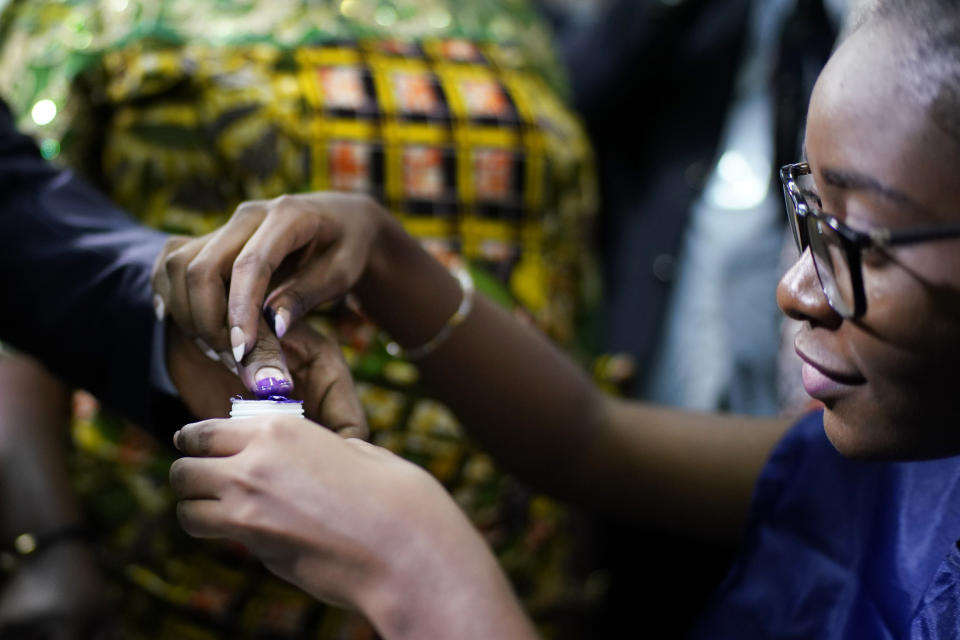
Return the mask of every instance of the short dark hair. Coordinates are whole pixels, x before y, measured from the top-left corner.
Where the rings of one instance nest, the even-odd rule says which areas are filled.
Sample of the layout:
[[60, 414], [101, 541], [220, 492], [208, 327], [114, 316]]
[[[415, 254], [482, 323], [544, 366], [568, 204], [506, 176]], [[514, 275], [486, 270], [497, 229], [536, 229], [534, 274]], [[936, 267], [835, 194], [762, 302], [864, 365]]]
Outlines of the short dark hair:
[[910, 93], [928, 113], [933, 123], [944, 131], [960, 146], [960, 0], [875, 0], [865, 3], [852, 15], [849, 33], [876, 21], [888, 21], [904, 34], [902, 57], [905, 81]]

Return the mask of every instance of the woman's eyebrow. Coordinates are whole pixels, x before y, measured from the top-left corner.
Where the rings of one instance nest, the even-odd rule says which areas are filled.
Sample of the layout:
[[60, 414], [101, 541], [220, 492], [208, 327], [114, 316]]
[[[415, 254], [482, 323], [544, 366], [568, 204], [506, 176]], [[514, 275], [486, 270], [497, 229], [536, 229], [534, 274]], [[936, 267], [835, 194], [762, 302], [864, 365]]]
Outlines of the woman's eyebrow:
[[806, 199], [814, 198], [816, 201], [819, 207], [820, 206], [821, 200], [819, 194], [814, 190], [810, 188], [805, 188], [801, 187], [799, 190], [800, 194]]
[[911, 197], [900, 191], [882, 183], [873, 177], [852, 171], [830, 168], [823, 168], [821, 174], [826, 183], [836, 188], [856, 190], [864, 190], [881, 196], [899, 205], [904, 205], [919, 211], [925, 211], [924, 207], [915, 201]]

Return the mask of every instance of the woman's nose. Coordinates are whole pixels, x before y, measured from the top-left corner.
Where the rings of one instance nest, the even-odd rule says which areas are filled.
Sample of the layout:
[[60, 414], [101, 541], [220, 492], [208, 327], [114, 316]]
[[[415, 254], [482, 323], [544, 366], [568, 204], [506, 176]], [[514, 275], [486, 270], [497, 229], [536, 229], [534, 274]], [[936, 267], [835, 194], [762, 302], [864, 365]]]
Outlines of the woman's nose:
[[811, 251], [808, 247], [792, 266], [782, 277], [777, 288], [777, 303], [781, 310], [788, 316], [794, 319], [810, 322], [813, 326], [823, 326], [829, 328], [837, 328], [842, 322], [844, 318], [831, 308], [821, 285], [812, 256]]

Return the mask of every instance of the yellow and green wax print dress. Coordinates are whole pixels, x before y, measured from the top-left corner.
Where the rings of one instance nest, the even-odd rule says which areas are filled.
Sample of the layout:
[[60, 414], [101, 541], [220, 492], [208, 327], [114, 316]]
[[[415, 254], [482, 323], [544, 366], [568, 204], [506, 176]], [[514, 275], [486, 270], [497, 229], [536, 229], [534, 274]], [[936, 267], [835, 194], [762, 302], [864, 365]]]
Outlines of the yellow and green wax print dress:
[[[589, 308], [590, 274], [585, 229], [596, 204], [590, 150], [582, 128], [563, 101], [562, 75], [552, 53], [550, 34], [527, 3], [516, 0], [33, 0], [8, 2], [0, 22], [0, 88], [23, 129], [35, 135], [45, 156], [83, 173], [148, 225], [175, 233], [203, 234], [222, 224], [241, 201], [326, 189], [372, 193], [436, 254], [460, 254], [469, 265], [479, 289], [537, 325], [561, 346], [575, 349], [577, 322]], [[73, 476], [91, 519], [101, 533], [103, 555], [124, 620], [124, 638], [371, 638], [374, 632], [360, 617], [321, 605], [269, 574], [239, 546], [191, 540], [178, 527], [166, 478], [175, 451], [96, 407], [91, 398], [78, 395], [73, 428]], [[569, 571], [570, 537], [565, 535], [563, 510], [504, 475], [465, 438], [453, 414], [419, 387], [417, 367], [389, 355], [377, 330], [344, 313], [326, 313], [310, 319], [339, 340], [355, 376], [375, 442], [422, 465], [442, 481], [491, 544], [525, 604], [549, 636], [552, 616], [568, 604], [581, 608], [591, 595], [586, 582]]]

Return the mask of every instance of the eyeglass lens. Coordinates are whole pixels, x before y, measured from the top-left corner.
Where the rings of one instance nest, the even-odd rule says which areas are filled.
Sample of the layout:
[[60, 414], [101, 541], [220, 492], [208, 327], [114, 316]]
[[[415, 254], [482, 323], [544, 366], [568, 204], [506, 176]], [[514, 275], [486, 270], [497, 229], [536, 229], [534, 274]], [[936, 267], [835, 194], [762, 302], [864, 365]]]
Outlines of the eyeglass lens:
[[[814, 264], [823, 290], [832, 308], [845, 317], [853, 316], [855, 308], [855, 300], [853, 280], [844, 245], [840, 235], [826, 221], [815, 214], [798, 215], [797, 201], [788, 187], [784, 184], [784, 197], [790, 225], [799, 251], [805, 250], [805, 240], [809, 243]], [[806, 211], [815, 211], [815, 204], [800, 195], [802, 189], [801, 185], [808, 181], [812, 183], [812, 177], [808, 175], [801, 175], [791, 179], [792, 186], [803, 201]]]
[[808, 214], [805, 219], [813, 259], [823, 290], [834, 310], [845, 317], [854, 315], [855, 306], [854, 285], [843, 242], [839, 234], [827, 221]]

